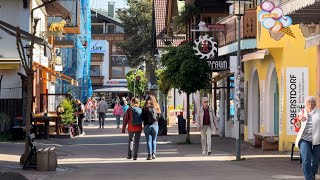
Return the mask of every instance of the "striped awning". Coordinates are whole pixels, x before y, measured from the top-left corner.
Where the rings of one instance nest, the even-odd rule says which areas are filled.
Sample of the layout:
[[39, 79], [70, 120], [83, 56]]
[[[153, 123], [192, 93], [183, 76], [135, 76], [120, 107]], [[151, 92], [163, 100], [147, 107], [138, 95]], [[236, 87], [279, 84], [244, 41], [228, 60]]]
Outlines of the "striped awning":
[[265, 50], [259, 50], [252, 53], [250, 53], [243, 55], [242, 62], [253, 60], [264, 59], [265, 56], [268, 55], [269, 55], [269, 50], [267, 49], [263, 49]]
[[17, 69], [21, 67], [20, 66], [21, 63], [19, 58], [0, 58], [0, 69], [3, 70]]
[[306, 38], [305, 47], [306, 48], [308, 48], [312, 46], [320, 46], [320, 34], [317, 34], [317, 35]]
[[311, 22], [319, 23], [320, 15], [320, 0], [284, 0], [279, 6], [283, 11], [284, 16], [285, 15], [289, 15], [292, 19], [294, 24], [305, 23], [313, 23]]

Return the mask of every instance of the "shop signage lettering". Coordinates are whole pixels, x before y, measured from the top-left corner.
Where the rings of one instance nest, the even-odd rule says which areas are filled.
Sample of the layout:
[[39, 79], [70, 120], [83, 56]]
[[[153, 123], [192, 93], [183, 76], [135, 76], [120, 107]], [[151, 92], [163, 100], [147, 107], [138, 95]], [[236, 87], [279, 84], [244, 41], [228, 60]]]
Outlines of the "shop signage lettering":
[[212, 72], [224, 71], [229, 69], [229, 61], [227, 60], [220, 60], [219, 59], [215, 60], [207, 61], [209, 66], [210, 67]]
[[94, 40], [92, 41], [91, 41], [90, 45], [90, 49], [91, 53], [105, 53], [106, 51], [106, 41], [100, 40]]
[[191, 31], [196, 32], [224, 32], [225, 30], [225, 25], [223, 24], [206, 24], [205, 22], [201, 21], [200, 21], [198, 25], [193, 25], [193, 27]]
[[287, 135], [296, 135], [296, 133], [294, 130], [294, 118], [296, 117], [300, 110], [304, 105], [304, 100], [308, 95], [308, 68], [302, 68], [304, 67], [300, 68], [287, 68], [286, 71], [286, 77], [287, 81], [286, 90], [287, 97], [286, 95], [287, 107], [286, 115], [287, 123]]

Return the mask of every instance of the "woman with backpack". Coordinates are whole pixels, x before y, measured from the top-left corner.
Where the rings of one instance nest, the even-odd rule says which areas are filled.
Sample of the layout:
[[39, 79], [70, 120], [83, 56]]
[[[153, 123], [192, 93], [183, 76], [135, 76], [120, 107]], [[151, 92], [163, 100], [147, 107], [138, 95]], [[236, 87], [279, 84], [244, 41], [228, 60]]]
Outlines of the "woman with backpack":
[[120, 105], [119, 100], [114, 107], [113, 114], [114, 115], [116, 116], [116, 120], [117, 128], [121, 127], [120, 126], [120, 117], [122, 116], [123, 112], [122, 106]]
[[128, 133], [129, 137], [128, 150], [128, 154], [127, 159], [131, 159], [133, 153], [133, 160], [137, 160], [139, 147], [139, 143], [142, 129], [142, 110], [139, 106], [140, 102], [138, 98], [132, 98], [131, 102], [131, 106], [126, 112], [124, 118], [122, 130], [122, 133], [125, 133], [125, 130], [128, 124]]
[[148, 155], [147, 160], [155, 159], [156, 155], [156, 141], [159, 129], [158, 121], [161, 111], [159, 104], [158, 104], [156, 99], [153, 95], [149, 95], [147, 99], [146, 100], [144, 107], [143, 106], [142, 118], [144, 122], [144, 131], [146, 138], [147, 143]]

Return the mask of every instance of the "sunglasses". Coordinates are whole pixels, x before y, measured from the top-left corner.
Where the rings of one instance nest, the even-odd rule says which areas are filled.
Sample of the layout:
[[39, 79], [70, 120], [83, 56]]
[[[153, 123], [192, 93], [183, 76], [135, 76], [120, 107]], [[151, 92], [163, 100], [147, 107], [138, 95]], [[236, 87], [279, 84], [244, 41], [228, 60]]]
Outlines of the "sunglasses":
[[204, 103], [208, 103], [208, 101], [204, 101]]

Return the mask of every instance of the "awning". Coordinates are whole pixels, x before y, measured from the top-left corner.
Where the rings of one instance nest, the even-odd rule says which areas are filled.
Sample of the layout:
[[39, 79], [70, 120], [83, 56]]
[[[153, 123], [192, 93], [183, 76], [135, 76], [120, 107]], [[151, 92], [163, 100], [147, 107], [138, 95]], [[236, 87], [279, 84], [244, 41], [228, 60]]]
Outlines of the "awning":
[[19, 68], [21, 63], [19, 58], [0, 58], [0, 69], [3, 70], [17, 69]]
[[71, 83], [73, 85], [78, 86], [78, 81], [75, 80], [68, 76], [61, 73], [57, 72], [50, 68], [42, 65], [36, 62], [33, 62], [33, 66], [37, 68], [41, 69], [54, 76], [58, 78], [66, 81]]
[[292, 19], [294, 24], [305, 23], [309, 23], [313, 22], [318, 23], [320, 18], [320, 0], [287, 0], [280, 4], [279, 7], [283, 10], [283, 14], [285, 15], [289, 15]]
[[[218, 51], [219, 56], [227, 55], [228, 54], [235, 53], [237, 50], [238, 49], [237, 42], [227, 45], [224, 46], [219, 48]], [[241, 50], [254, 49], [256, 49], [257, 45], [257, 40], [255, 39], [244, 39], [240, 41], [241, 46]]]
[[125, 93], [130, 92], [127, 87], [105, 87], [98, 89], [92, 91], [94, 92], [113, 92], [117, 93], [117, 92], [121, 93]]
[[[67, 19], [71, 19], [71, 16], [69, 10], [66, 9], [60, 2], [56, 1], [57, 2], [54, 2], [45, 6], [45, 8], [47, 12], [48, 16], [53, 17], [61, 17], [66, 20]], [[48, 0], [42, 0], [42, 2], [48, 2]]]
[[269, 50], [265, 49], [263, 50], [259, 50], [252, 53], [247, 54], [243, 55], [242, 62], [253, 60], [261, 59], [265, 59], [263, 58], [267, 55], [269, 55]]
[[312, 46], [320, 46], [320, 34], [306, 38], [305, 47], [306, 48], [308, 48]]

